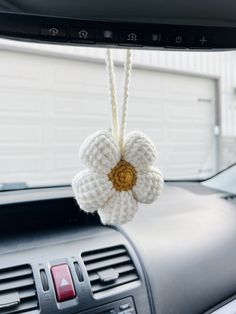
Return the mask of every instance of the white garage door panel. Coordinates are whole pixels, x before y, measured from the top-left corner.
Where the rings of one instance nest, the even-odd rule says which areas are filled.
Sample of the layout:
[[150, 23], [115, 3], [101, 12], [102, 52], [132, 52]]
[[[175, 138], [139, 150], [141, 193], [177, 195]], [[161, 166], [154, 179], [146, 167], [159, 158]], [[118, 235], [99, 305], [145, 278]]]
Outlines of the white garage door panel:
[[104, 117], [105, 114], [111, 114], [108, 110], [108, 101], [105, 101], [104, 96], [103, 99], [99, 99], [98, 95], [96, 95], [96, 99], [90, 94], [85, 95], [81, 93], [80, 95], [79, 93], [73, 97], [69, 95], [61, 95], [61, 97], [57, 95], [53, 100], [53, 112], [57, 115], [61, 115], [65, 116], [70, 115], [89, 116], [87, 115], [96, 117], [100, 116]]
[[[41, 113], [42, 111], [42, 99], [41, 95], [37, 94], [39, 95], [21, 93], [21, 91], [13, 91], [9, 89], [8, 91], [2, 90], [0, 85], [1, 100], [0, 104], [1, 116], [9, 114], [9, 112], [12, 117], [12, 112], [14, 112], [14, 115], [21, 114], [19, 115], [37, 114], [37, 115]], [[31, 105], [34, 104], [34, 106]]]
[[11, 125], [6, 125], [8, 126], [2, 125], [0, 127], [0, 142], [8, 144], [12, 143], [15, 144], [37, 144], [42, 143], [42, 134], [41, 129], [40, 127], [36, 127], [32, 125], [27, 127], [20, 125], [13, 124]]
[[[78, 149], [84, 138], [97, 129], [110, 129], [110, 108], [108, 96], [105, 66], [101, 64], [26, 54], [1, 51], [0, 56], [0, 90], [1, 94], [0, 109], [0, 182], [19, 181], [27, 181], [32, 184], [57, 183], [70, 182], [76, 171], [82, 167], [78, 160]], [[159, 160], [158, 165], [163, 171], [167, 178], [188, 177], [195, 177], [209, 175], [215, 171], [215, 138], [214, 134], [215, 116], [215, 82], [211, 79], [140, 69], [134, 69], [131, 85], [131, 94], [129, 110], [128, 130], [138, 129], [145, 132], [153, 139], [159, 150]], [[116, 79], [120, 80], [118, 97], [121, 98], [123, 73], [119, 68]]]
[[[161, 79], [161, 87], [155, 96], [151, 87], [151, 104], [158, 103], [156, 111], [154, 106], [150, 105], [149, 81], [148, 79], [150, 71], [137, 71], [132, 81], [134, 87], [137, 81], [142, 77], [146, 88], [145, 93], [149, 94], [145, 106], [144, 113], [140, 116], [149, 117], [138, 124], [139, 128], [146, 132], [152, 137], [159, 148], [160, 152], [160, 166], [167, 177], [198, 177], [199, 175], [203, 177], [210, 175], [215, 171], [216, 142], [214, 133], [215, 117], [215, 84], [214, 80], [190, 76], [165, 73], [155, 73], [155, 76], [151, 75], [151, 85], [152, 87], [156, 77], [157, 86]], [[135, 116], [134, 106], [130, 106], [131, 117]], [[134, 122], [132, 127], [137, 128]], [[136, 93], [135, 88], [132, 93]], [[156, 128], [160, 132], [155, 132]]]
[[199, 104], [199, 102], [193, 101], [178, 101], [174, 100], [176, 101], [170, 101], [169, 103], [170, 109], [169, 113], [169, 117], [174, 120], [178, 120], [178, 122], [184, 122], [184, 120], [187, 120], [187, 122], [191, 121], [192, 122], [201, 123], [206, 122], [204, 123], [209, 124], [209, 115], [212, 114], [212, 106], [204, 106]]
[[18, 175], [16, 176], [22, 175], [22, 176], [26, 173], [29, 178], [29, 172], [31, 176], [32, 177], [36, 171], [36, 173], [42, 169], [42, 165], [43, 159], [41, 155], [42, 154], [18, 154], [17, 156], [13, 156], [11, 157], [2, 155], [0, 158], [0, 169], [1, 175], [9, 175], [13, 176]]

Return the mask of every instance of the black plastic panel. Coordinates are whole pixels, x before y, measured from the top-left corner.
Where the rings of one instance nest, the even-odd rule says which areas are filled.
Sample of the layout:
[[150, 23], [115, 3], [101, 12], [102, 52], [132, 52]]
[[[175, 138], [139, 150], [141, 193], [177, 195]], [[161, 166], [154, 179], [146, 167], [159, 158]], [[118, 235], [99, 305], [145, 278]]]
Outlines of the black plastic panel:
[[93, 21], [85, 20], [62, 18], [16, 14], [0, 13], [0, 35], [1, 37], [40, 42], [67, 44], [68, 45], [83, 45], [105, 47], [129, 47], [151, 49], [159, 49], [163, 48], [176, 49], [231, 49], [236, 48], [236, 27], [223, 27], [205, 26], [160, 24], [116, 22]]
[[85, 0], [33, 0], [0, 0], [0, 11], [12, 13], [32, 14], [59, 17], [75, 18], [85, 20], [103, 20], [142, 23], [155, 23], [187, 25], [232, 26], [236, 26], [236, 4], [235, 0], [197, 0], [144, 0], [134, 0], [130, 1], [124, 0], [115, 1], [107, 0]]
[[212, 313], [211, 309], [216, 307], [235, 295], [236, 291], [236, 205], [224, 199], [220, 193], [213, 194], [211, 189], [202, 187], [199, 183], [167, 183], [159, 201], [152, 205], [141, 207], [134, 220], [122, 228], [136, 245], [143, 262], [150, 281], [151, 288], [154, 298], [156, 314], [191, 314]]

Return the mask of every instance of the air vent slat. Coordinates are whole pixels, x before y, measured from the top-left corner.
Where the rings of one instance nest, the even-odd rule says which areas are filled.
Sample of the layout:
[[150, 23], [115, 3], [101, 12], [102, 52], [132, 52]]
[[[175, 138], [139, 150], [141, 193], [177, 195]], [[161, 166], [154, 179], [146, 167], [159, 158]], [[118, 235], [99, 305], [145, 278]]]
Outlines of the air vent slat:
[[119, 246], [113, 247], [83, 253], [82, 258], [86, 267], [93, 294], [97, 295], [101, 292], [103, 292], [102, 296], [112, 289], [118, 286], [123, 287], [129, 283], [139, 281], [139, 277], [137, 271], [133, 262], [128, 252], [124, 246]]
[[91, 271], [95, 269], [97, 270], [98, 269], [105, 268], [109, 266], [112, 266], [130, 261], [130, 257], [127, 255], [123, 255], [125, 256], [120, 256], [115, 258], [107, 259], [101, 260], [103, 261], [95, 262], [88, 264], [85, 263], [86, 265], [87, 271]]
[[115, 250], [109, 250], [104, 252], [100, 252], [86, 256], [83, 259], [84, 263], [91, 261], [95, 259], [100, 259], [106, 257], [117, 255], [124, 253], [126, 253], [126, 252], [125, 248], [119, 248]]
[[133, 270], [135, 270], [135, 268], [133, 264], [129, 264], [127, 265], [123, 265], [116, 267], [116, 270], [120, 273], [129, 272]]
[[30, 301], [25, 302], [22, 304], [21, 304], [15, 308], [12, 308], [12, 309], [8, 311], [4, 310], [0, 311], [0, 314], [13, 314], [24, 313], [31, 310], [39, 308], [38, 307], [38, 303], [39, 302], [35, 301], [30, 300]]
[[25, 268], [27, 269], [21, 269], [17, 270], [4, 273], [0, 272], [0, 281], [5, 280], [7, 280], [13, 278], [13, 279], [19, 277], [30, 275], [32, 275], [32, 270], [29, 268]]
[[[32, 271], [31, 267], [28, 265], [21, 265], [19, 266], [13, 267], [0, 270], [0, 305], [4, 307], [0, 309], [0, 314], [4, 314], [33, 313], [37, 313], [39, 308], [38, 299]], [[5, 300], [8, 300], [9, 298], [14, 305], [15, 302], [15, 305], [11, 307], [5, 307], [4, 309]]]
[[36, 296], [36, 291], [33, 289], [29, 289], [24, 291], [19, 291], [19, 293], [20, 299], [29, 298]]
[[0, 292], [8, 290], [15, 289], [27, 286], [30, 286], [34, 284], [34, 280], [31, 278], [25, 278], [20, 280], [18, 279], [14, 281], [4, 283], [0, 283]]

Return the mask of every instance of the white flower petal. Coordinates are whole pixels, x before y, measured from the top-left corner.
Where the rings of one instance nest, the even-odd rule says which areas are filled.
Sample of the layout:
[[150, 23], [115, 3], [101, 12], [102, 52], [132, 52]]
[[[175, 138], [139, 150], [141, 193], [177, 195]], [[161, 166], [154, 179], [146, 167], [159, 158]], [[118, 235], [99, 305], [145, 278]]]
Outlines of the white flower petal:
[[82, 163], [90, 169], [97, 172], [104, 174], [108, 174], [111, 170], [118, 162], [120, 159], [120, 152], [118, 147], [112, 134], [105, 130], [103, 131], [99, 131], [89, 136], [83, 143], [80, 149], [79, 156]]
[[151, 140], [145, 135], [141, 132], [140, 132], [135, 131], [128, 134], [125, 140], [124, 150], [124, 154], [123, 158], [128, 162], [134, 166], [138, 170], [143, 170], [152, 165], [157, 158], [157, 152], [155, 146]]
[[124, 191], [120, 192], [116, 192], [108, 201], [103, 207], [103, 208], [98, 210], [102, 223], [105, 224], [111, 225], [122, 224], [126, 223], [132, 219], [137, 211], [138, 207], [137, 202], [134, 198], [131, 191], [127, 192]]
[[111, 182], [108, 178], [107, 175], [103, 175], [97, 174], [88, 170], [83, 170], [78, 174], [74, 177], [72, 184], [72, 188], [76, 199], [81, 209], [88, 212], [93, 212], [99, 208], [101, 208], [108, 199], [112, 196], [115, 191]]
[[141, 203], [149, 204], [155, 201], [158, 197], [163, 187], [164, 182], [163, 177], [161, 173], [158, 169], [154, 168], [151, 168], [149, 172], [143, 173], [138, 173], [136, 184], [133, 188], [133, 194], [136, 200]]

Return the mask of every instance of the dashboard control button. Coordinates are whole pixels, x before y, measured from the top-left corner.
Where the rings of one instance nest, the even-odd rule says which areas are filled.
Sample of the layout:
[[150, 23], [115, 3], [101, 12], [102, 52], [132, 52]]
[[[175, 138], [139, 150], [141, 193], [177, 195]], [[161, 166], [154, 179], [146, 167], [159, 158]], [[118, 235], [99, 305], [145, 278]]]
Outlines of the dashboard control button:
[[208, 48], [212, 46], [212, 39], [210, 35], [203, 32], [204, 33], [198, 33], [194, 35], [193, 40], [193, 45], [194, 47], [203, 48]]
[[60, 264], [62, 265], [57, 265], [52, 267], [51, 270], [57, 297], [58, 302], [61, 302], [66, 301], [72, 299], [76, 296], [76, 294], [73, 282], [69, 268], [70, 267], [66, 264]]
[[161, 33], [153, 33], [152, 36], [152, 42], [157, 43], [161, 43], [163, 39], [163, 34]]
[[201, 45], [202, 46], [207, 45], [207, 41], [208, 41], [206, 37], [204, 36], [202, 36], [199, 40], [199, 41]]
[[95, 37], [96, 39], [95, 33], [96, 32], [92, 29], [84, 27], [80, 27], [82, 28], [76, 28], [72, 29], [71, 34], [71, 41], [74, 42], [95, 43]]
[[143, 44], [143, 37], [141, 33], [136, 31], [121, 31], [119, 37], [119, 44], [122, 45], [140, 46], [144, 45]]
[[169, 42], [168, 46], [181, 47], [179, 48], [184, 47], [188, 47], [188, 43], [187, 34], [185, 33], [180, 32], [178, 33], [171, 33], [169, 37]]
[[56, 40], [66, 40], [67, 38], [67, 34], [65, 28], [60, 26], [54, 26], [50, 25], [48, 26], [44, 26], [42, 27], [40, 32], [40, 36], [44, 38], [44, 39], [51, 40], [55, 39]]
[[183, 37], [179, 35], [175, 37], [175, 43], [177, 44], [181, 44], [183, 40]]
[[162, 47], [166, 45], [167, 43], [167, 36], [165, 32], [161, 30], [157, 30], [157, 31], [150, 32], [146, 32], [144, 35], [144, 45], [147, 46], [158, 47]]
[[99, 42], [106, 43], [117, 44], [118, 42], [117, 33], [113, 30], [110, 28], [101, 28], [103, 29], [98, 29], [96, 32], [96, 40], [99, 44]]
[[200, 47], [204, 47], [208, 45], [207, 42], [208, 44], [208, 40], [207, 36], [203, 36], [205, 35], [201, 36], [198, 38], [198, 44]]
[[113, 31], [109, 30], [104, 30], [103, 35], [104, 39], [108, 39], [112, 40], [114, 36]]

